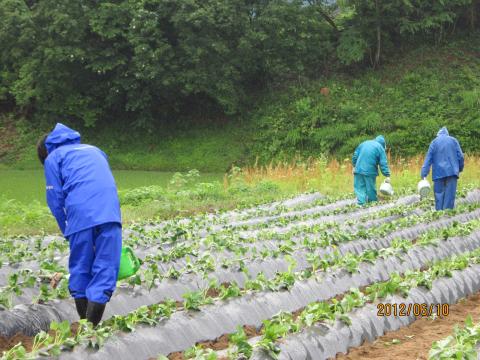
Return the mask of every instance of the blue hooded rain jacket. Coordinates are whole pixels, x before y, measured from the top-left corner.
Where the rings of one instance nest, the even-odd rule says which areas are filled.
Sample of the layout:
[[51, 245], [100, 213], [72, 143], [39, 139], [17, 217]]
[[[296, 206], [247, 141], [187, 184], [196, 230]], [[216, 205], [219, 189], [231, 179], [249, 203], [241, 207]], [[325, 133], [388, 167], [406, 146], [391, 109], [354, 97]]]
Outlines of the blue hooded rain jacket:
[[120, 206], [115, 182], [108, 163], [106, 154], [96, 147], [80, 143], [80, 134], [59, 122], [54, 129], [47, 137], [45, 143], [48, 153], [44, 166], [46, 181], [47, 204], [55, 217], [61, 230], [65, 237], [77, 232], [99, 225], [112, 222], [121, 224]]
[[378, 176], [378, 165], [381, 171], [384, 176], [389, 177], [390, 175], [385, 149], [386, 145], [384, 137], [380, 135], [374, 140], [369, 140], [365, 141], [358, 146], [355, 151], [352, 160], [353, 165], [355, 169], [353, 173], [367, 176]]
[[421, 177], [424, 178], [428, 176], [430, 170], [430, 166], [432, 166], [432, 177], [433, 181], [452, 176], [456, 176], [458, 178], [460, 172], [462, 172], [464, 167], [464, 156], [459, 143], [456, 138], [450, 136], [446, 127], [443, 127], [438, 133], [436, 138], [431, 143], [421, 170]]

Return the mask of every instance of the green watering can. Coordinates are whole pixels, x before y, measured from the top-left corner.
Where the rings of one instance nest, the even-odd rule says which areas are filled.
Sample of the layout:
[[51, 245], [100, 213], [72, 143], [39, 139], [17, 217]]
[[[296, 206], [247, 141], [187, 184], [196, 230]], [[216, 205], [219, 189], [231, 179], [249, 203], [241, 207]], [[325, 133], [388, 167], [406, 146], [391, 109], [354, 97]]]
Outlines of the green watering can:
[[128, 246], [122, 248], [120, 264], [118, 276], [118, 281], [132, 276], [137, 272], [140, 267], [141, 263], [139, 259], [135, 255], [132, 249]]

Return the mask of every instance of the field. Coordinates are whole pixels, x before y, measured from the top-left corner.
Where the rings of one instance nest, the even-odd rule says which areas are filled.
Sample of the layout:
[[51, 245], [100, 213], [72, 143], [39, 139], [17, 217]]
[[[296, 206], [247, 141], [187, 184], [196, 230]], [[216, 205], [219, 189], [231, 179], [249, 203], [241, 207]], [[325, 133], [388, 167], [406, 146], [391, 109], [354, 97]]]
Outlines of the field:
[[[33, 201], [45, 202], [45, 183], [43, 169], [33, 170], [0, 169], [0, 185], [2, 195], [8, 199], [15, 199], [24, 203], [29, 203]], [[145, 186], [157, 185], [158, 186], [166, 186], [169, 182], [174, 174], [174, 172], [170, 172], [121, 170], [114, 170], [113, 172], [118, 187], [120, 191]], [[208, 182], [222, 179], [222, 174], [202, 174], [198, 180]]]
[[[452, 351], [461, 356], [475, 353], [480, 330], [467, 315], [480, 303], [477, 295], [463, 303], [461, 299], [477, 294], [480, 288], [480, 190], [467, 189], [460, 191], [455, 211], [434, 212], [431, 199], [421, 200], [411, 192], [364, 208], [357, 207], [351, 197], [334, 198], [311, 192], [285, 200], [252, 207], [161, 221], [136, 222], [124, 228], [124, 243], [132, 247], [144, 263], [135, 277], [121, 281], [107, 308], [103, 321], [96, 330], [82, 320], [79, 324], [74, 305], [68, 294], [68, 245], [62, 238], [51, 236], [5, 238], [0, 241], [0, 304], [6, 309], [0, 312], [0, 343], [4, 359], [22, 359], [48, 355], [64, 359], [325, 359], [349, 352], [350, 358], [381, 357], [363, 341], [371, 342], [389, 332], [383, 346], [400, 347], [409, 341], [419, 354], [410, 353], [398, 358], [426, 358], [429, 351], [433, 358], [447, 358]], [[466, 328], [455, 330], [455, 337], [450, 337], [451, 325], [445, 324], [450, 315], [450, 305], [457, 319], [466, 320]], [[428, 319], [429, 328], [438, 326], [438, 331], [431, 334], [405, 330]], [[49, 285], [53, 274], [60, 279], [56, 288]], [[264, 177], [275, 172], [266, 170]], [[386, 359], [391, 352], [383, 351]], [[423, 348], [415, 343], [422, 340]]]
[[[32, 1], [0, 0], [0, 356], [0, 360], [58, 359], [63, 360], [320, 360], [325, 359], [480, 360], [480, 59], [480, 0], [424, 1], [263, 1], [192, 0], [188, 1]], [[83, 144], [91, 144], [103, 150], [115, 179], [120, 206], [123, 246], [131, 248], [140, 260], [139, 271], [117, 284], [100, 323], [80, 320], [68, 285], [77, 273], [72, 238], [66, 240], [46, 202], [47, 195], [59, 201], [52, 213], [67, 215], [66, 228], [110, 217], [107, 197], [117, 205], [109, 175], [86, 166], [87, 147], [76, 146], [79, 133]], [[444, 146], [431, 143], [444, 126], [458, 140], [466, 159], [459, 178], [454, 210], [436, 211], [433, 191], [422, 199], [417, 188], [424, 157], [434, 152], [435, 175], [439, 167], [456, 167]], [[393, 193], [365, 206], [356, 204], [352, 154], [364, 140], [384, 136]], [[59, 161], [47, 184], [39, 161], [44, 155]], [[104, 262], [97, 239], [91, 249], [97, 261]], [[380, 158], [361, 152], [357, 164]], [[379, 189], [386, 176], [378, 175], [375, 186]], [[88, 270], [98, 280], [96, 263]], [[69, 159], [71, 150], [85, 155]], [[58, 122], [77, 132], [65, 132]], [[66, 153], [51, 151], [62, 145]]]
[[[341, 162], [324, 158], [314, 158], [303, 161], [281, 162], [264, 166], [234, 168], [223, 176], [218, 173], [209, 173], [203, 174], [195, 170], [183, 173], [113, 170], [119, 188], [123, 223], [127, 225], [140, 221], [150, 220], [159, 221], [180, 216], [188, 216], [200, 213], [232, 209], [273, 201], [304, 192], [318, 191], [325, 195], [334, 197], [351, 195], [353, 184], [352, 167], [348, 159]], [[58, 231], [56, 223], [45, 205], [43, 176], [40, 170], [13, 170], [0, 168], [0, 236], [52, 234]], [[419, 157], [407, 159], [389, 159], [392, 172], [392, 183], [397, 193], [401, 194], [415, 189], [423, 159]], [[465, 159], [465, 169], [460, 178], [459, 187], [468, 186], [480, 187], [480, 157], [467, 155]]]

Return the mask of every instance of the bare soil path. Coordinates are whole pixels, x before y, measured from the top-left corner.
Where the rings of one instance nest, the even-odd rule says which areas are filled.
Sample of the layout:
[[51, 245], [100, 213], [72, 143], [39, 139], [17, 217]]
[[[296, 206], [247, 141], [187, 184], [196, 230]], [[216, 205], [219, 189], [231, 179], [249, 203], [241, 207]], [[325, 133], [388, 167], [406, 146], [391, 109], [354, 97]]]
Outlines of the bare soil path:
[[455, 325], [463, 326], [464, 322], [468, 315], [472, 316], [474, 322], [480, 322], [480, 293], [477, 293], [449, 307], [449, 315], [445, 317], [439, 317], [433, 320], [428, 318], [419, 318], [409, 326], [393, 332], [389, 332], [372, 343], [365, 343], [361, 346], [350, 350], [348, 354], [337, 356], [337, 359], [348, 360], [369, 359], [388, 360], [386, 359], [424, 360], [428, 359], [428, 353], [434, 341], [440, 340], [452, 334]]

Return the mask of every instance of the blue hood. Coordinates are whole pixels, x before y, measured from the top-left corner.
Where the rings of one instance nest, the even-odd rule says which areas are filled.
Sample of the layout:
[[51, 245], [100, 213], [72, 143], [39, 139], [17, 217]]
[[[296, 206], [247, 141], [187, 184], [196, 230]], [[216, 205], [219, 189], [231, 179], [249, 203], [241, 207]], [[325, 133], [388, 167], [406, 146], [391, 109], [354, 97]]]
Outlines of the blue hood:
[[446, 127], [443, 127], [438, 131], [437, 136], [446, 135], [447, 135], [448, 137], [449, 133]]
[[384, 149], [386, 148], [386, 144], [384, 136], [380, 135], [375, 138], [375, 141], [381, 144]]
[[72, 144], [79, 144], [81, 138], [80, 133], [60, 123], [57, 123], [54, 129], [48, 136], [46, 139], [45, 144], [48, 154], [52, 153], [54, 150], [63, 145]]

